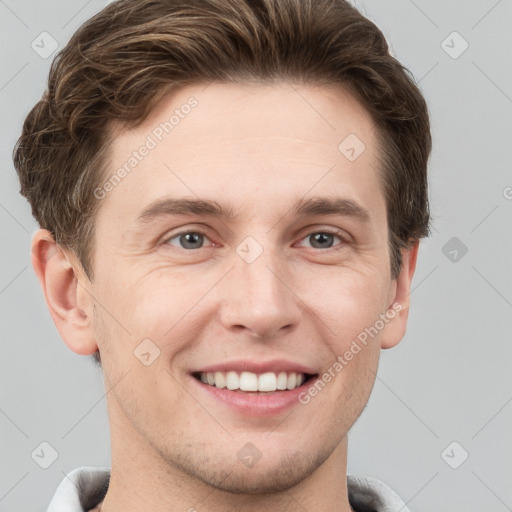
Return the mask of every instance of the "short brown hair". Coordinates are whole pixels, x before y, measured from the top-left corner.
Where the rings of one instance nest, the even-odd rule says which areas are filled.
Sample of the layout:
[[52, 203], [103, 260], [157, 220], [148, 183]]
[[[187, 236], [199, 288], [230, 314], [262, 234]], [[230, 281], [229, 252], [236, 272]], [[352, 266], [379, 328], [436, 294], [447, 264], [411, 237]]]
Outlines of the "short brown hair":
[[41, 226], [53, 234], [57, 243], [74, 251], [88, 276], [93, 277], [91, 256], [94, 230], [94, 215], [100, 203], [93, 192], [105, 178], [108, 150], [109, 122], [120, 121], [130, 126], [140, 125], [169, 89], [205, 81], [236, 83], [255, 81], [275, 83], [285, 80], [314, 85], [338, 84], [353, 93], [371, 115], [378, 128], [382, 168], [381, 174], [387, 209], [392, 276], [397, 277], [401, 264], [401, 249], [429, 234], [429, 214], [427, 184], [427, 162], [432, 148], [428, 110], [424, 99], [408, 70], [390, 55], [385, 38], [378, 28], [345, 0], [117, 0], [82, 25], [52, 63], [47, 88], [42, 98], [28, 114], [14, 152], [14, 161], [21, 183], [21, 192], [31, 203], [33, 215]]

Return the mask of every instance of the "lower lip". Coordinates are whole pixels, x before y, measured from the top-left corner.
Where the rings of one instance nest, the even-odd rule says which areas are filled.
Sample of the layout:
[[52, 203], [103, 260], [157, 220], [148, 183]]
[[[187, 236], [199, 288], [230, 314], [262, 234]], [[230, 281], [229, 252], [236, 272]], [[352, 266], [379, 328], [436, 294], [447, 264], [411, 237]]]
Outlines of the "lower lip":
[[247, 393], [239, 391], [232, 391], [225, 388], [221, 389], [204, 383], [200, 381], [190, 374], [190, 378], [202, 392], [207, 393], [208, 397], [213, 398], [224, 403], [234, 410], [247, 416], [266, 416], [275, 415], [285, 411], [295, 405], [300, 405], [299, 396], [314, 383], [317, 377], [310, 378], [300, 386], [292, 390], [261, 393]]

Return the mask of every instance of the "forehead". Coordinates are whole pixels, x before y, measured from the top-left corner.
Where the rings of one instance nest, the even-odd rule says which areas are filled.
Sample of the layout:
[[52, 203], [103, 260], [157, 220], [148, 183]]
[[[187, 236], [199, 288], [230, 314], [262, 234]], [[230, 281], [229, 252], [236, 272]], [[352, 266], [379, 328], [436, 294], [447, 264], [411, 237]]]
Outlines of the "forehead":
[[166, 95], [145, 121], [135, 128], [124, 129], [114, 125], [108, 176], [114, 178], [104, 201], [104, 208], [113, 208], [133, 218], [152, 200], [165, 195], [215, 198], [230, 197], [233, 202], [250, 209], [258, 195], [268, 204], [276, 204], [293, 194], [293, 201], [311, 191], [313, 195], [324, 194], [343, 184], [344, 190], [338, 190], [364, 202], [364, 196], [376, 191], [379, 163], [376, 128], [369, 114], [351, 94], [339, 86], [312, 87], [287, 84], [227, 84], [212, 83], [190, 85]]

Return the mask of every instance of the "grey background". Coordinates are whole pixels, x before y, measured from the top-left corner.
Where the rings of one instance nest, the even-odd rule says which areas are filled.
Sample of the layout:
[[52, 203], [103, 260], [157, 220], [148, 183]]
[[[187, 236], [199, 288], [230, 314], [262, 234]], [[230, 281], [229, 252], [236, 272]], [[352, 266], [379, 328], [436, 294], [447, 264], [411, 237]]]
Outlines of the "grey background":
[[[414, 73], [430, 105], [435, 145], [430, 166], [431, 201], [434, 226], [433, 236], [422, 244], [411, 298], [412, 306], [407, 336], [396, 348], [383, 352], [379, 373], [369, 404], [350, 434], [349, 471], [381, 478], [395, 489], [413, 511], [512, 511], [512, 388], [510, 367], [512, 360], [512, 81], [510, 54], [512, 47], [512, 2], [508, 0], [451, 1], [433, 0], [368, 0], [355, 2], [386, 34], [396, 56]], [[29, 260], [31, 236], [36, 228], [28, 205], [21, 196], [10, 156], [26, 114], [40, 96], [52, 57], [43, 60], [30, 45], [45, 30], [63, 47], [76, 28], [108, 2], [96, 0], [50, 1], [45, 2], [0, 0], [1, 56], [0, 98], [2, 111], [0, 145], [1, 162], [0, 215], [2, 237], [0, 275], [1, 356], [0, 423], [2, 450], [0, 461], [0, 511], [45, 510], [58, 484], [70, 470], [83, 465], [110, 466], [108, 425], [102, 373], [88, 359], [70, 352], [60, 339], [50, 317]], [[31, 455], [46, 440], [59, 455], [47, 470], [39, 466]], [[455, 59], [463, 44], [456, 31], [469, 43], [468, 49]], [[461, 464], [465, 451], [470, 456]]]

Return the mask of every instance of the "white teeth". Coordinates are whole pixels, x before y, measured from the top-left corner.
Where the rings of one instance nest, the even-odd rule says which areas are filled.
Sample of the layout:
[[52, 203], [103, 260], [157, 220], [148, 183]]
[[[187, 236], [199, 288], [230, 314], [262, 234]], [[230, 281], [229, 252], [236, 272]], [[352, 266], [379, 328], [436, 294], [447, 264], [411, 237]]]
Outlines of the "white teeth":
[[204, 383], [216, 387], [220, 389], [225, 388], [229, 390], [239, 390], [247, 392], [273, 392], [277, 390], [292, 390], [302, 385], [306, 378], [303, 373], [289, 372], [278, 372], [280, 373], [269, 372], [258, 374], [251, 372], [243, 372], [239, 373], [234, 371], [223, 372], [222, 371], [212, 372], [200, 373], [200, 380]]
[[225, 376], [223, 372], [215, 372], [214, 377], [215, 377], [215, 381], [214, 383], [216, 388], [222, 388], [226, 387], [226, 381]]
[[294, 389], [296, 386], [297, 378], [295, 373], [292, 373], [288, 375], [287, 382], [287, 389], [290, 390]]
[[234, 390], [239, 389], [240, 380], [238, 375], [235, 371], [230, 371], [226, 373], [226, 386], [228, 390]]
[[268, 392], [274, 391], [278, 388], [276, 386], [277, 382], [277, 378], [275, 373], [269, 372], [260, 375], [258, 379], [258, 390]]
[[287, 387], [287, 377], [286, 372], [280, 372], [277, 377], [277, 382], [276, 386], [278, 390], [285, 390]]
[[242, 372], [240, 376], [239, 386], [241, 390], [246, 391], [258, 391], [258, 377], [256, 374], [249, 372]]

